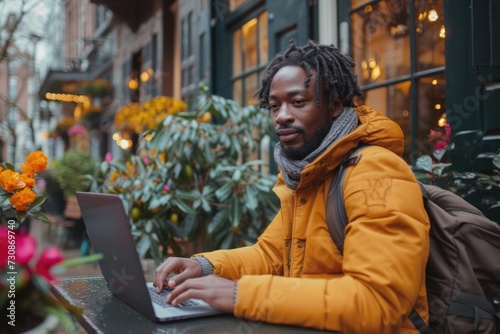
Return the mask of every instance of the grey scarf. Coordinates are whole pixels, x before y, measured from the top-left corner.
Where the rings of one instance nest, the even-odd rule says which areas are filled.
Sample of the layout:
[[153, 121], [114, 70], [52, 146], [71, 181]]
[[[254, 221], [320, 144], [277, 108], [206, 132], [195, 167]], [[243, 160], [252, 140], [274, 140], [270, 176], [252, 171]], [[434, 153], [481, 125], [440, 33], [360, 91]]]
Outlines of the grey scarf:
[[330, 146], [339, 139], [344, 137], [355, 129], [358, 124], [358, 117], [356, 112], [350, 107], [344, 107], [344, 110], [340, 114], [333, 122], [330, 130], [318, 148], [312, 152], [302, 160], [293, 160], [286, 158], [283, 154], [283, 145], [279, 142], [275, 147], [274, 154], [274, 158], [277, 164], [283, 171], [284, 179], [287, 186], [292, 189], [296, 189], [300, 181], [301, 173], [305, 166], [316, 159], [320, 155]]

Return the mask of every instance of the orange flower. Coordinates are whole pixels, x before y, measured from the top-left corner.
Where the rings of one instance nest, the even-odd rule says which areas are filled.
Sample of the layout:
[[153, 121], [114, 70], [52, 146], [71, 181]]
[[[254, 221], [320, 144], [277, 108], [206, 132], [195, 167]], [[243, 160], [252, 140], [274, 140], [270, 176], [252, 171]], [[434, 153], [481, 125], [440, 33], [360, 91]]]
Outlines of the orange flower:
[[21, 164], [20, 166], [23, 172], [28, 174], [32, 176], [33, 177], [35, 173], [38, 173], [46, 169], [48, 164], [48, 159], [42, 151], [36, 151], [29, 154], [26, 159], [26, 164]]
[[112, 173], [108, 181], [109, 184], [111, 184], [115, 182], [120, 176], [121, 175], [116, 172], [112, 172]]
[[10, 197], [10, 202], [14, 208], [18, 211], [27, 211], [28, 207], [36, 198], [36, 193], [32, 190], [30, 188], [26, 188], [14, 194]]
[[20, 174], [17, 172], [8, 169], [3, 171], [0, 174], [0, 184], [5, 191], [7, 192], [11, 192], [17, 189], [20, 189], [25, 187], [25, 183], [22, 179]]
[[20, 176], [21, 180], [24, 182], [26, 187], [28, 187], [32, 188], [35, 184], [36, 183], [35, 179], [28, 174], [24, 173], [23, 172]]

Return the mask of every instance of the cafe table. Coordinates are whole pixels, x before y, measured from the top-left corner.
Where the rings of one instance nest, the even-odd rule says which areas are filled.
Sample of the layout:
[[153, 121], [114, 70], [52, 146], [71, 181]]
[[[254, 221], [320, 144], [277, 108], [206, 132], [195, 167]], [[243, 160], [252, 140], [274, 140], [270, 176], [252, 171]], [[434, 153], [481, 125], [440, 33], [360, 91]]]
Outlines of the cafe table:
[[84, 313], [77, 320], [83, 329], [89, 333], [163, 333], [167, 334], [190, 333], [200, 334], [207, 333], [233, 333], [240, 334], [267, 333], [271, 334], [286, 333], [306, 333], [325, 333], [322, 331], [291, 326], [279, 325], [249, 321], [226, 314], [193, 319], [187, 319], [164, 323], [158, 323], [147, 318], [111, 294], [102, 276], [79, 276], [59, 278], [51, 287], [52, 292], [60, 301], [81, 309]]

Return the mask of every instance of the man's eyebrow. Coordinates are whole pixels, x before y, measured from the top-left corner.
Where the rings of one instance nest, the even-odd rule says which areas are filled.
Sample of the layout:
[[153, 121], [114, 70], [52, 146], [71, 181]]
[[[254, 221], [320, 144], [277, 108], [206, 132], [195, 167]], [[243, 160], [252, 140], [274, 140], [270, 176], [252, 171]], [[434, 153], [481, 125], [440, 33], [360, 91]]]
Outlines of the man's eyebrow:
[[[308, 91], [305, 90], [302, 90], [298, 89], [300, 90], [295, 90], [287, 91], [286, 94], [289, 97], [297, 95], [304, 94]], [[276, 98], [276, 95], [269, 94], [269, 99]]]

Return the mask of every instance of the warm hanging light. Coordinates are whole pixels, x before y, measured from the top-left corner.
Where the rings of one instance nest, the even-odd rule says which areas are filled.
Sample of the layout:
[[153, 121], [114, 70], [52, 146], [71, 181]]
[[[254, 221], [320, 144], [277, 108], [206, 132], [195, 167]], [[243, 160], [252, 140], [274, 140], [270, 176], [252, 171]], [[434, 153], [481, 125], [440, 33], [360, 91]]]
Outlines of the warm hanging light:
[[439, 16], [436, 10], [434, 8], [430, 10], [427, 17], [430, 22], [436, 22], [439, 17]]
[[442, 25], [439, 32], [439, 37], [441, 38], [445, 38], [445, 27], [446, 26]]
[[137, 80], [133, 79], [131, 79], [128, 83], [128, 85], [129, 89], [134, 90], [136, 90], [137, 89], [139, 85]]
[[431, 83], [433, 84], [431, 85], [437, 85], [438, 81], [435, 79], [433, 79]]
[[443, 113], [438, 121], [438, 125], [439, 127], [443, 127], [447, 124], [446, 113]]

